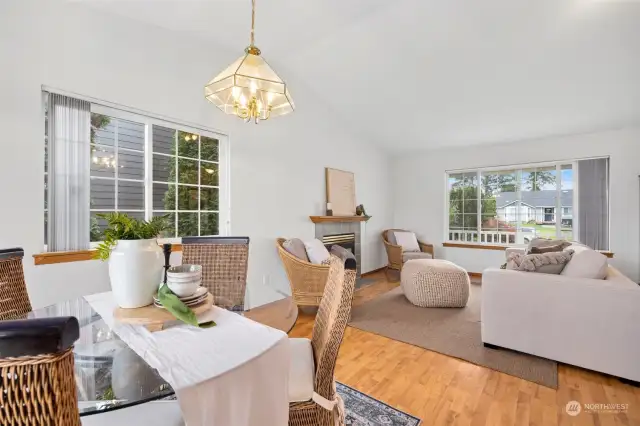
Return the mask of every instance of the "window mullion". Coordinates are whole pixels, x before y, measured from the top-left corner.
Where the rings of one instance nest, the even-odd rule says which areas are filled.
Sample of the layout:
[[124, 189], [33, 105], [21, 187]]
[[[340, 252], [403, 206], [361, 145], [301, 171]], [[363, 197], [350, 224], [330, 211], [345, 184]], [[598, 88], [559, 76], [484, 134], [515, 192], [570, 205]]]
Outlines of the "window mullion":
[[179, 221], [178, 218], [179, 214], [178, 212], [179, 208], [178, 199], [179, 201], [178, 193], [179, 189], [178, 182], [179, 171], [178, 166], [178, 149], [179, 131], [175, 129], [174, 136], [174, 147], [175, 159], [174, 157], [175, 165], [175, 179], [174, 183], [175, 189], [174, 194], [175, 192], [175, 211], [176, 211], [174, 219], [175, 233], [175, 237], [179, 238], [179, 232], [178, 225]]
[[145, 220], [151, 220], [153, 213], [153, 161], [152, 146], [153, 140], [152, 124], [147, 120], [145, 124], [144, 160], [145, 168], [144, 177], [145, 211]]
[[562, 168], [561, 164], [556, 164], [556, 200], [555, 217], [555, 221], [556, 237], [561, 239], [561, 233], [562, 211], [562, 199], [561, 201], [562, 190], [561, 186], [562, 182], [561, 172]]
[[201, 199], [200, 201], [201, 193], [201, 140], [201, 136], [199, 133], [198, 138], [198, 199], [197, 203], [198, 217], [198, 235], [201, 236], [201, 216], [200, 212], [201, 208]]
[[118, 142], [119, 120], [120, 119], [116, 119], [114, 129], [114, 146], [115, 162], [114, 179], [115, 177], [114, 185], [115, 193], [114, 206], [116, 213], [118, 210], [118, 179], [119, 175], [118, 171], [119, 167]]
[[477, 172], [477, 230], [477, 242], [480, 243], [482, 239], [481, 237], [482, 233], [482, 225], [481, 221], [482, 215], [481, 188], [481, 172], [479, 169]]
[[522, 236], [521, 222], [522, 204], [521, 202], [522, 198], [522, 169], [518, 169], [516, 173], [517, 182], [516, 183], [516, 232], [515, 243], [520, 243], [521, 238], [524, 244], [524, 239]]

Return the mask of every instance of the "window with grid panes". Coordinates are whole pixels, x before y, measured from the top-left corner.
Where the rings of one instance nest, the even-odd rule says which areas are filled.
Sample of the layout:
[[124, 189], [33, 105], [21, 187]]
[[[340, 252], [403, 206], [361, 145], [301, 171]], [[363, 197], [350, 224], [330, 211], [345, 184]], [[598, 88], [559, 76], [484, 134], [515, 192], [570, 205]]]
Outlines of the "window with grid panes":
[[[221, 168], [226, 136], [221, 134], [150, 117], [91, 104], [90, 150], [89, 175], [90, 201], [86, 211], [90, 218], [90, 242], [101, 242], [106, 223], [98, 214], [119, 211], [138, 219], [149, 219], [154, 216], [165, 215], [172, 226], [160, 237], [175, 239], [185, 236], [199, 236], [222, 235], [226, 233], [228, 222], [221, 205], [226, 186]], [[48, 136], [45, 129], [45, 209], [44, 213], [45, 245], [47, 244], [48, 198]], [[47, 120], [47, 106], [45, 101], [45, 120]]]

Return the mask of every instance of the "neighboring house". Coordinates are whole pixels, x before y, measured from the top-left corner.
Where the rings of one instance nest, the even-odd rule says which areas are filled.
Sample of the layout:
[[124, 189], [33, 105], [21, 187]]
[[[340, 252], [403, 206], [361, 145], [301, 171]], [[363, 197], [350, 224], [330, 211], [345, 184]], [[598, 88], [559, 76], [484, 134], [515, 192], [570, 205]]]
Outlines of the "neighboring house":
[[559, 215], [556, 211], [556, 190], [543, 190], [541, 191], [521, 192], [521, 199], [518, 204], [518, 193], [514, 192], [503, 192], [496, 196], [497, 210], [497, 216], [500, 220], [511, 223], [515, 222], [520, 218], [521, 223], [526, 223], [532, 221], [551, 224], [556, 223], [557, 218], [560, 217], [563, 223], [571, 224], [573, 216], [573, 190], [563, 190], [561, 193], [561, 200], [562, 210]]

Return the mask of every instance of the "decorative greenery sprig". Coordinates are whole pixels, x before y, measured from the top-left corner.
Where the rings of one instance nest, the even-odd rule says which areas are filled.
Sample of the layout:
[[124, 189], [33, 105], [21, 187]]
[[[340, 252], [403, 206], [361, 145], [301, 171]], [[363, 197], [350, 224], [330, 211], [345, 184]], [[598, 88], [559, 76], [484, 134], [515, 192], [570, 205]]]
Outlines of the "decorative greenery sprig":
[[138, 240], [155, 238], [163, 231], [169, 227], [166, 216], [159, 216], [153, 217], [150, 221], [138, 220], [123, 213], [114, 212], [106, 214], [98, 214], [97, 216], [107, 221], [108, 226], [104, 232], [104, 241], [99, 244], [95, 257], [102, 260], [107, 260], [109, 257], [118, 240]]

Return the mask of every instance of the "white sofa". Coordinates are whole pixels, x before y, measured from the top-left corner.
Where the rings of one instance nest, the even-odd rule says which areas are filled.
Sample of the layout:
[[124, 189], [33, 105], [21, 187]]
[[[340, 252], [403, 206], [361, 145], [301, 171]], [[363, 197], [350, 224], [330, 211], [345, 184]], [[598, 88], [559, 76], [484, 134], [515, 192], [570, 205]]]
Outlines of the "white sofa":
[[[607, 266], [605, 280], [488, 268], [482, 274], [482, 339], [485, 344], [506, 348], [613, 375], [640, 383], [640, 286], [629, 279], [611, 266]], [[507, 253], [512, 253], [518, 249], [509, 249]], [[568, 249], [585, 250], [572, 246]]]

